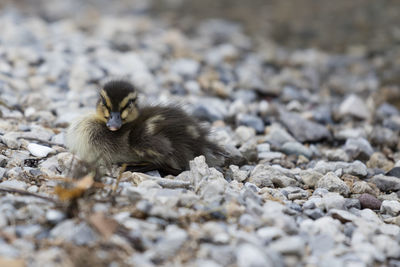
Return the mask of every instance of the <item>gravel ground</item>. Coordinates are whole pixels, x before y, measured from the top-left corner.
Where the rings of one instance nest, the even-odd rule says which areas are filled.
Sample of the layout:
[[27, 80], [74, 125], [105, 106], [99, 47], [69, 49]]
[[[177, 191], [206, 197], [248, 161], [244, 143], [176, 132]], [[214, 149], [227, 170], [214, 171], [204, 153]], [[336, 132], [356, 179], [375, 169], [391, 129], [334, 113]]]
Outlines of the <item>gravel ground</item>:
[[[143, 12], [120, 15], [100, 16], [90, 13], [83, 19], [46, 20], [38, 16], [27, 16], [16, 9], [2, 9], [0, 13], [0, 116], [0, 266], [240, 266], [400, 266], [400, 90], [397, 83], [383, 77], [395, 77], [396, 69], [385, 63], [399, 60], [396, 54], [369, 54], [356, 51], [346, 54], [332, 54], [312, 49], [286, 50], [272, 41], [257, 45], [244, 33], [242, 25], [220, 19], [207, 19], [193, 25], [189, 33]], [[94, 184], [86, 175], [80, 183], [70, 179], [79, 177], [73, 170], [86, 171], [64, 147], [64, 134], [69, 123], [77, 116], [93, 109], [97, 98], [97, 89], [103, 82], [115, 77], [128, 79], [138, 87], [142, 104], [177, 103], [210, 126], [213, 139], [231, 153], [245, 158], [248, 163], [228, 166], [221, 172], [208, 167], [202, 155], [191, 161], [189, 170], [175, 177], [160, 177], [157, 171], [145, 174], [124, 172], [117, 190], [112, 192], [119, 172], [117, 167]], [[79, 197], [71, 197], [77, 190]]]

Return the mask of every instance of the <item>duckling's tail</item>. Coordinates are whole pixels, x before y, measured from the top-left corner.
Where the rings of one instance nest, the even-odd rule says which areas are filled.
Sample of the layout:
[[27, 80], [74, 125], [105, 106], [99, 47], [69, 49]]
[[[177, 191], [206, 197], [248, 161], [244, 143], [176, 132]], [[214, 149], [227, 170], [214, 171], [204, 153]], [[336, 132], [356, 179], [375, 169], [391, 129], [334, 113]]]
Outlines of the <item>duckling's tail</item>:
[[205, 154], [207, 164], [211, 167], [220, 167], [227, 166], [231, 164], [240, 165], [238, 166], [245, 164], [245, 158], [241, 155], [234, 153], [228, 149], [225, 149], [218, 145], [214, 143], [210, 142], [207, 146]]

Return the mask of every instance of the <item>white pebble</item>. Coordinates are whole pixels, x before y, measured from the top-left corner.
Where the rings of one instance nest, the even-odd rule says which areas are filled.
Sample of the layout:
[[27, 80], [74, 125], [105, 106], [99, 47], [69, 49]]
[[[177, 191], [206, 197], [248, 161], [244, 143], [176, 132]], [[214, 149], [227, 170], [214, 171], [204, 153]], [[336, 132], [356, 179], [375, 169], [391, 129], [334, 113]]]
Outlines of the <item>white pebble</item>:
[[44, 146], [33, 143], [29, 143], [31, 144], [28, 144], [27, 148], [32, 155], [38, 157], [46, 157], [47, 155], [51, 153], [55, 153], [55, 150], [49, 147]]

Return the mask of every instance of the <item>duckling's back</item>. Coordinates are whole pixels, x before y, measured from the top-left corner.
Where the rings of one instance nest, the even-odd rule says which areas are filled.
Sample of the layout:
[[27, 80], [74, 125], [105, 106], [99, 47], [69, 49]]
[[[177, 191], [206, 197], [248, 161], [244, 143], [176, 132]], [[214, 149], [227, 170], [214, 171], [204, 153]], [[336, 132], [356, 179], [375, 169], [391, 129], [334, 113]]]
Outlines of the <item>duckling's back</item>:
[[140, 116], [132, 123], [131, 130], [129, 137], [130, 146], [138, 150], [142, 150], [144, 161], [152, 162], [156, 164], [159, 169], [166, 169], [167, 173], [174, 169], [178, 173], [183, 170], [188, 169], [189, 161], [195, 157], [201, 155], [205, 155], [209, 165], [214, 166], [223, 164], [224, 159], [221, 149], [215, 144], [208, 140], [208, 130], [200, 125], [195, 119], [187, 115], [184, 111], [177, 107], [171, 106], [167, 107], [159, 106], [153, 106], [140, 109]]

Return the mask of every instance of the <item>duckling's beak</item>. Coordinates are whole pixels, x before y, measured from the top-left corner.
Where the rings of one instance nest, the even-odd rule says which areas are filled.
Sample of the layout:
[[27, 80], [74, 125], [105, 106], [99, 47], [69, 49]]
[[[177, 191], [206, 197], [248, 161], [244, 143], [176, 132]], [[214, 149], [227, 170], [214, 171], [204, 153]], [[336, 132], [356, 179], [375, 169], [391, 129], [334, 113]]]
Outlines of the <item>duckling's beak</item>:
[[120, 129], [122, 125], [121, 115], [120, 112], [110, 112], [110, 116], [108, 121], [107, 121], [106, 125], [110, 131], [116, 131]]

